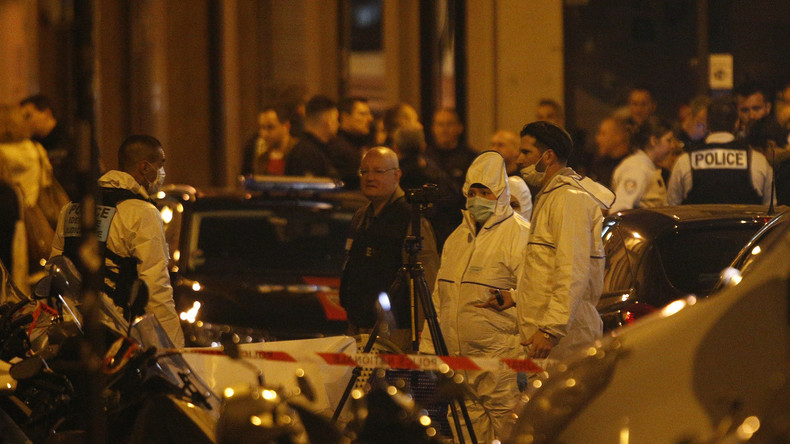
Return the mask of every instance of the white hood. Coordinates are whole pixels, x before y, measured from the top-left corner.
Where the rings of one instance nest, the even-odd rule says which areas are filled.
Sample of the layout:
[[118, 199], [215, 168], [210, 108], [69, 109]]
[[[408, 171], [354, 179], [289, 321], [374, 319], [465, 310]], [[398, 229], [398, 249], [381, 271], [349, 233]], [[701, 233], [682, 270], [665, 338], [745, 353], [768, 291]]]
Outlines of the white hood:
[[512, 210], [510, 206], [510, 190], [507, 179], [504, 159], [498, 152], [492, 151], [487, 151], [482, 153], [475, 159], [467, 170], [466, 179], [463, 188], [464, 197], [468, 195], [468, 191], [472, 184], [479, 183], [489, 188], [497, 197], [497, 201], [494, 216], [509, 215]]
[[549, 182], [546, 187], [541, 193], [548, 193], [562, 186], [568, 185], [581, 190], [585, 192], [593, 198], [601, 208], [609, 210], [615, 200], [615, 194], [605, 186], [587, 177], [582, 177], [569, 168], [564, 168], [558, 172]]
[[531, 219], [532, 209], [532, 196], [529, 188], [523, 179], [519, 176], [509, 176], [508, 181], [510, 187], [511, 195], [517, 199], [521, 207], [520, 215], [528, 221]]

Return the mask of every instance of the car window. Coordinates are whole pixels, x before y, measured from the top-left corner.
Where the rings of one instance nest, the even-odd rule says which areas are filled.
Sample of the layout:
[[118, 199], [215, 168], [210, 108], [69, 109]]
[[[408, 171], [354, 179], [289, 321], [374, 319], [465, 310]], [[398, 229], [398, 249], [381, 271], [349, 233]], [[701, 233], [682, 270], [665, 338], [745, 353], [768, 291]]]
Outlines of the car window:
[[750, 251], [740, 259], [739, 263], [735, 264], [735, 268], [739, 269], [742, 275], [747, 274], [757, 260], [765, 254], [778, 240], [783, 239], [783, 234], [790, 223], [790, 217], [781, 217], [781, 218], [771, 225], [764, 231], [760, 233], [760, 237], [753, 240]]
[[718, 281], [721, 270], [728, 266], [742, 248], [754, 234], [758, 228], [752, 224], [745, 224], [737, 227], [708, 227], [704, 228], [671, 232], [660, 237], [656, 242], [661, 262], [667, 277], [673, 287], [685, 293], [692, 293], [700, 295], [708, 295]]
[[341, 212], [328, 205], [322, 207], [310, 206], [285, 206], [266, 209], [252, 209], [198, 212], [194, 214], [189, 240], [188, 270], [205, 273], [252, 272], [264, 274], [288, 273], [318, 275], [339, 275], [342, 271], [345, 254], [344, 246], [353, 213]]
[[606, 263], [604, 277], [603, 293], [628, 292], [633, 285], [633, 275], [632, 266], [628, 252], [624, 244], [621, 231], [616, 224], [612, 223], [605, 226], [602, 235], [606, 257]]

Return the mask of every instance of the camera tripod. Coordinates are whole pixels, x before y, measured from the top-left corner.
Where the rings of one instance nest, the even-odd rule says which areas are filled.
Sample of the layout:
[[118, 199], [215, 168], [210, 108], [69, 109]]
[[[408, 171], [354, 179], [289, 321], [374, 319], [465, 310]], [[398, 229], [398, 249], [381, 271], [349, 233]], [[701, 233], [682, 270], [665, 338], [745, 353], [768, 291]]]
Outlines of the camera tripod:
[[[422, 213], [429, 203], [425, 197], [424, 191], [430, 191], [426, 185], [422, 190], [407, 190], [407, 199], [412, 206], [411, 223], [411, 230], [404, 243], [408, 256], [408, 260], [399, 270], [396, 277], [389, 290], [390, 297], [399, 297], [408, 293], [410, 313], [410, 324], [412, 351], [416, 352], [419, 348], [418, 327], [418, 303], [421, 304], [422, 310], [430, 332], [435, 353], [440, 356], [448, 356], [449, 352], [440, 327], [438, 321], [437, 313], [431, 297], [431, 292], [426, 280], [422, 264], [418, 259], [418, 254], [422, 247], [421, 225]], [[449, 406], [458, 440], [463, 444], [465, 440], [458, 412], [460, 410], [465, 422], [469, 437], [473, 444], [477, 444], [476, 436], [464, 401], [460, 396], [451, 400]], [[361, 367], [356, 367], [332, 418], [332, 423], [336, 421], [357, 379], [361, 373]], [[372, 330], [369, 338], [363, 349], [363, 353], [368, 353], [372, 348], [382, 329], [381, 325], [382, 321], [380, 316]]]

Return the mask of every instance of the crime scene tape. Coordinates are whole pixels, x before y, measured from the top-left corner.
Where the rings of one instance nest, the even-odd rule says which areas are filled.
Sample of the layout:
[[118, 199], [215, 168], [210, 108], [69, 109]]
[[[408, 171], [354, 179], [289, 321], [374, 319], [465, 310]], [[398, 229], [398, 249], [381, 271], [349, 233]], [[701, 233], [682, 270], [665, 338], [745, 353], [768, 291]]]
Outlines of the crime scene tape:
[[[298, 353], [277, 351], [247, 350], [239, 350], [239, 357], [247, 359], [257, 359], [298, 364], [307, 363], [354, 367], [366, 367], [392, 369], [445, 371], [450, 370], [486, 370], [491, 371], [509, 369], [519, 372], [534, 373], [543, 372], [542, 368], [531, 359], [492, 358], [457, 356], [416, 355], [363, 353], [355, 354], [314, 352], [315, 353]], [[166, 354], [197, 354], [226, 356], [222, 349], [214, 348], [187, 348], [162, 350]]]

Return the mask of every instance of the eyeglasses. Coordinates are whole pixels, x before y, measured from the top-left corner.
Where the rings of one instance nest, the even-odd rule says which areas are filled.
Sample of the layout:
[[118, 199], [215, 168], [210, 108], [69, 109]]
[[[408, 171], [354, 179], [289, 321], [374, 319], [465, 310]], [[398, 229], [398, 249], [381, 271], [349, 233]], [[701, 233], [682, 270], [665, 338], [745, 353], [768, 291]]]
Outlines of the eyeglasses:
[[397, 170], [400, 168], [395, 167], [394, 168], [384, 169], [372, 169], [374, 170], [360, 169], [358, 172], [359, 176], [366, 176], [370, 174], [378, 176], [382, 175], [388, 172]]

